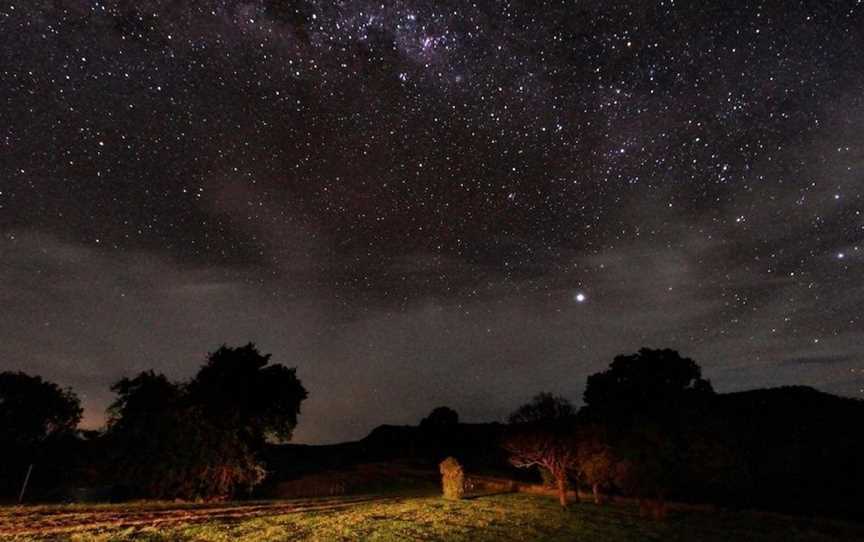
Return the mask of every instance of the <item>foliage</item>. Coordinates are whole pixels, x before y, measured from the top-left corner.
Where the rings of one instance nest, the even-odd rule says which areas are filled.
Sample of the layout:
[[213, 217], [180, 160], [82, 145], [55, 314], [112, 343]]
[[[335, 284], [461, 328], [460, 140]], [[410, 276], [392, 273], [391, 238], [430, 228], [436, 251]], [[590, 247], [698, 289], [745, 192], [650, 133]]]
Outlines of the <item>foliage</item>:
[[148, 371], [130, 379], [124, 378], [111, 388], [119, 396], [110, 408], [109, 439], [114, 446], [117, 478], [135, 495], [153, 498], [214, 499], [224, 498], [242, 489], [249, 490], [263, 479], [264, 469], [249, 447], [236, 432], [226, 431], [210, 419], [201, 415], [200, 407], [190, 402], [183, 386], [171, 382], [164, 376]]
[[420, 425], [420, 429], [427, 432], [440, 432], [445, 431], [455, 426], [459, 423], [459, 417], [457, 411], [445, 406], [441, 406], [436, 408], [426, 417], [421, 420]]
[[622, 465], [622, 459], [615, 454], [603, 427], [599, 425], [584, 425], [579, 429], [578, 458], [580, 479], [592, 488], [595, 502], [599, 504], [602, 500], [602, 491], [606, 490], [617, 483], [620, 487], [626, 467]]
[[508, 417], [509, 424], [545, 422], [567, 419], [571, 417], [575, 414], [575, 410], [570, 402], [565, 398], [546, 392], [541, 392], [532, 398], [530, 402], [521, 406]]
[[179, 489], [189, 477], [187, 459], [190, 450], [198, 446], [192, 439], [197, 433], [190, 418], [190, 411], [183, 401], [182, 387], [170, 381], [163, 375], [148, 371], [131, 378], [123, 378], [112, 386], [111, 390], [117, 394], [117, 398], [108, 409], [108, 439], [113, 449], [113, 463], [116, 469], [115, 475], [121, 484], [136, 489], [143, 496], [154, 498], [193, 497]]
[[118, 477], [135, 495], [158, 498], [223, 499], [238, 493], [251, 491], [266, 475], [259, 455], [268, 435], [280, 440], [289, 439], [297, 421], [300, 403], [307, 395], [294, 371], [279, 365], [267, 366], [269, 355], [263, 356], [250, 344], [239, 348], [222, 347], [209, 356], [208, 361], [189, 384], [172, 383], [164, 376], [148, 371], [130, 379], [125, 377], [111, 388], [119, 396], [109, 409], [109, 438], [114, 450]]
[[546, 470], [553, 476], [558, 492], [559, 502], [562, 507], [567, 507], [568, 474], [578, 470], [578, 448], [573, 425], [568, 420], [541, 424], [522, 424], [513, 428], [505, 440], [503, 446], [508, 453], [510, 463], [517, 468], [527, 468], [538, 467]]
[[566, 507], [566, 494], [569, 472], [575, 472], [576, 462], [576, 441], [573, 437], [575, 411], [571, 403], [565, 398], [545, 392], [541, 392], [533, 397], [529, 403], [521, 406], [509, 416], [508, 421], [513, 427], [505, 440], [504, 448], [510, 455], [510, 463], [520, 468], [537, 467], [540, 473], [543, 485], [558, 488], [560, 504]]
[[540, 475], [541, 485], [547, 488], [556, 488], [556, 480], [554, 475], [547, 468], [543, 467], [538, 467], [538, 471]]
[[80, 420], [82, 411], [78, 397], [70, 390], [62, 388], [37, 376], [31, 376], [21, 372], [1, 372], [0, 377], [0, 466], [0, 496], [17, 496], [29, 465], [35, 465], [35, 476], [30, 478], [30, 495], [34, 486], [54, 484], [62, 476], [72, 456], [66, 452], [75, 439], [75, 429]]
[[714, 393], [709, 381], [701, 378], [701, 369], [692, 359], [681, 357], [679, 353], [669, 349], [655, 350], [644, 348], [635, 354], [616, 356], [609, 369], [589, 376], [583, 398], [588, 408], [597, 413], [627, 417], [642, 413], [666, 415], [683, 403], [692, 403], [709, 399]]
[[224, 345], [209, 355], [208, 360], [188, 386], [189, 400], [201, 409], [203, 415], [220, 425], [242, 433], [242, 438], [252, 445], [259, 446], [268, 437], [281, 442], [289, 442], [296, 426], [301, 402], [309, 395], [296, 376], [296, 369], [286, 367], [280, 364], [268, 365], [271, 355], [259, 353], [254, 344], [249, 343], [244, 346], [233, 348]]
[[464, 494], [465, 480], [464, 471], [460, 463], [454, 457], [448, 457], [440, 463], [439, 468], [442, 478], [442, 485], [443, 495], [445, 499], [454, 500], [458, 500], [462, 498]]
[[22, 372], [1, 372], [0, 377], [0, 440], [4, 447], [13, 447], [17, 449], [28, 449], [50, 438], [73, 432], [81, 419], [82, 411], [78, 397], [70, 389], [63, 389], [53, 382], [44, 381], [41, 377], [28, 375]]
[[666, 494], [680, 485], [687, 459], [687, 437], [693, 433], [704, 418], [714, 394], [709, 382], [701, 378], [701, 370], [692, 359], [682, 357], [673, 350], [641, 349], [637, 354], [617, 356], [608, 370], [589, 376], [584, 396], [586, 406], [581, 415], [582, 419], [604, 428], [603, 442], [595, 442], [595, 449], [614, 450], [620, 460], [626, 460], [626, 477], [620, 476], [622, 469], [618, 470], [620, 484], [638, 496], [656, 498], [662, 501]]

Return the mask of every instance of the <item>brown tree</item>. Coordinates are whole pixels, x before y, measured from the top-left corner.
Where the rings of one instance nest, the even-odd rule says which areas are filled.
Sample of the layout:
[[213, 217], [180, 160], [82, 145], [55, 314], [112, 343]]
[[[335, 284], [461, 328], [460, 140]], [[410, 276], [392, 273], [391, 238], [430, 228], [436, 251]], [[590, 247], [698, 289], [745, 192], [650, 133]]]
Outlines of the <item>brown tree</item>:
[[608, 443], [601, 428], [593, 427], [586, 427], [580, 433], [578, 458], [580, 479], [591, 486], [595, 504], [600, 504], [604, 501], [602, 491], [612, 485], [616, 479], [618, 464], [621, 460], [616, 457]]
[[557, 423], [555, 424], [542, 424], [516, 428], [504, 442], [504, 448], [510, 455], [509, 460], [511, 464], [518, 468], [538, 467], [548, 470], [554, 479], [561, 507], [567, 508], [568, 473], [577, 471], [579, 465], [578, 460], [578, 449], [574, 432], [568, 424]]

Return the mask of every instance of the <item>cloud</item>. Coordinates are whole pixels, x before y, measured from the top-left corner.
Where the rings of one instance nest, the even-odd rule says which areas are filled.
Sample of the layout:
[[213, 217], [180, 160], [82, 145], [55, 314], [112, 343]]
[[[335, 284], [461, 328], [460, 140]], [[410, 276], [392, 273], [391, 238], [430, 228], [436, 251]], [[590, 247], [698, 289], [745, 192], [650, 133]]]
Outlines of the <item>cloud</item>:
[[861, 355], [830, 354], [816, 355], [803, 356], [781, 360], [778, 365], [816, 365], [821, 366], [826, 365], [847, 364], [855, 361], [861, 359]]

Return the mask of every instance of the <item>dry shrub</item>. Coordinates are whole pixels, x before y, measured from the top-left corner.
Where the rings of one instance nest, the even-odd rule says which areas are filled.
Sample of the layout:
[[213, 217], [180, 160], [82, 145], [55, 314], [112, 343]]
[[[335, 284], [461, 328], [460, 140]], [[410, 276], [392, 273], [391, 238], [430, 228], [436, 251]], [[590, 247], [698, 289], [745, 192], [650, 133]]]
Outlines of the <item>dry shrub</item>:
[[443, 495], [445, 499], [458, 500], [463, 497], [465, 489], [465, 478], [463, 469], [460, 463], [454, 457], [448, 457], [440, 463], [439, 468], [442, 478], [442, 483]]

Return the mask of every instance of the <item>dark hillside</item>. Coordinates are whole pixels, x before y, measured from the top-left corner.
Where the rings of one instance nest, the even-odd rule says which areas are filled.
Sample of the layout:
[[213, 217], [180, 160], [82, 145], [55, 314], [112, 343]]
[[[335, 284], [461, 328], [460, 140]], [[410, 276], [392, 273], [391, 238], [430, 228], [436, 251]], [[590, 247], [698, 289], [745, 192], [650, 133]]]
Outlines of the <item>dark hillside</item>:
[[854, 517], [860, 515], [864, 501], [864, 430], [864, 401], [836, 396], [807, 387], [794, 386], [717, 395], [717, 412], [726, 419], [733, 430], [734, 447], [743, 459], [749, 479], [739, 484], [739, 503], [744, 506], [793, 512]]

